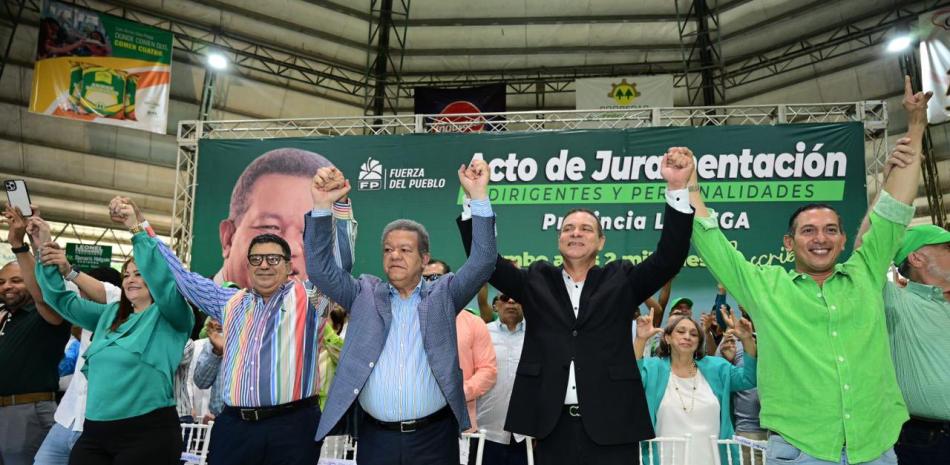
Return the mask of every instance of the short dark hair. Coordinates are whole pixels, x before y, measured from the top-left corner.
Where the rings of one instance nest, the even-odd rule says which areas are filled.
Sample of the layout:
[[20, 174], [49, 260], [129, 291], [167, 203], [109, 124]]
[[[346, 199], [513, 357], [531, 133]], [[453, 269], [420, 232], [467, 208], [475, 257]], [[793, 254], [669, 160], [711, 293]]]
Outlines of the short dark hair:
[[702, 359], [705, 355], [704, 339], [705, 337], [702, 327], [693, 319], [685, 316], [675, 317], [670, 319], [661, 336], [660, 343], [657, 352], [657, 356], [662, 357], [671, 357], [671, 347], [665, 340], [664, 336], [671, 335], [675, 327], [684, 319], [689, 321], [695, 325], [699, 336], [697, 348], [694, 353], [694, 360]]
[[596, 231], [599, 237], [605, 237], [600, 223], [600, 217], [592, 211], [588, 209], [584, 208], [573, 208], [566, 213], [563, 218], [566, 220], [567, 217], [575, 213], [584, 213], [588, 214], [594, 218], [596, 226]]
[[122, 283], [122, 277], [120, 272], [111, 267], [103, 266], [90, 270], [87, 275], [101, 282], [107, 282], [117, 287], [121, 287]]
[[833, 207], [824, 203], [811, 203], [804, 205], [795, 210], [789, 219], [786, 235], [790, 236], [794, 236], [797, 217], [802, 213], [806, 211], [821, 209], [827, 209], [832, 211], [836, 214], [839, 230], [841, 227], [841, 220], [840, 213]]
[[451, 267], [445, 262], [439, 259], [430, 259], [429, 264], [428, 262], [429, 265], [434, 264], [438, 264], [442, 266], [444, 270], [444, 273], [448, 273], [451, 272]]
[[296, 176], [310, 178], [322, 167], [334, 166], [331, 162], [321, 154], [295, 148], [279, 148], [267, 152], [254, 160], [242, 173], [236, 182], [231, 195], [229, 217], [232, 221], [237, 221], [246, 213], [249, 203], [249, 198], [256, 182], [260, 177], [270, 174]]
[[249, 255], [254, 246], [258, 244], [269, 243], [274, 243], [280, 246], [286, 259], [289, 260], [291, 256], [291, 252], [289, 244], [281, 237], [274, 234], [266, 233], [268, 234], [261, 234], [254, 237], [249, 244], [247, 254]]

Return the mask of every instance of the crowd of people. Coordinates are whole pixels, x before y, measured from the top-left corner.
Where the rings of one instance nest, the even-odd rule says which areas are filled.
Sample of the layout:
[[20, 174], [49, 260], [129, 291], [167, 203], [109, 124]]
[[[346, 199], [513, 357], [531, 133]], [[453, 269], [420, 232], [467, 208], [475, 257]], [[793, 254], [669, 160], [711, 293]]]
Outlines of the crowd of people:
[[[804, 204], [790, 215], [783, 245], [795, 255], [794, 269], [750, 264], [719, 229], [715, 211], [705, 205], [691, 150], [672, 146], [663, 157], [661, 173], [667, 184], [663, 231], [654, 253], [637, 265], [625, 260], [596, 265], [607, 238], [594, 212], [580, 208], [567, 211], [556, 241], [563, 265], [540, 260], [522, 268], [498, 254], [495, 235], [504, 236], [488, 199], [489, 165], [476, 158], [457, 172], [466, 199], [457, 224], [467, 260], [457, 268], [432, 256], [426, 226], [404, 218], [389, 223], [380, 235], [384, 276], [352, 275], [357, 229], [346, 176], [334, 167], [307, 162], [310, 205], [295, 236], [237, 230], [243, 216], [255, 212], [246, 195], [234, 195], [223, 271], [210, 279], [190, 271], [154, 233], [139, 207], [130, 198], [116, 197], [108, 204], [111, 219], [132, 231], [133, 252], [118, 276], [103, 269], [84, 273], [71, 265], [36, 208], [31, 218], [8, 206], [3, 214], [15, 260], [0, 269], [0, 464], [174, 464], [183, 450], [181, 423], [212, 421], [209, 458], [211, 464], [315, 464], [325, 437], [344, 433], [356, 438], [360, 465], [474, 463], [475, 447], [459, 440], [461, 432], [484, 432], [484, 465], [527, 464], [529, 449], [538, 464], [626, 464], [651, 461], [650, 438], [690, 438], [681, 449], [689, 464], [710, 465], [741, 454], [714, 441], [740, 436], [767, 444], [766, 452], [742, 450], [746, 464], [753, 455], [780, 464], [933, 464], [950, 458], [950, 343], [950, 232], [935, 226], [907, 227], [914, 212], [928, 93], [914, 93], [906, 83], [904, 102], [910, 128], [888, 159], [883, 188], [856, 234], [853, 255], [840, 262], [848, 227], [829, 204]], [[675, 279], [693, 245], [717, 284], [714, 307], [698, 316], [688, 296], [669, 302]], [[239, 181], [235, 191], [250, 192], [268, 168], [258, 167], [254, 179]], [[73, 327], [77, 357], [60, 368]], [[73, 375], [61, 400], [57, 397], [61, 372]], [[206, 403], [195, 399], [198, 390], [209, 391]]]

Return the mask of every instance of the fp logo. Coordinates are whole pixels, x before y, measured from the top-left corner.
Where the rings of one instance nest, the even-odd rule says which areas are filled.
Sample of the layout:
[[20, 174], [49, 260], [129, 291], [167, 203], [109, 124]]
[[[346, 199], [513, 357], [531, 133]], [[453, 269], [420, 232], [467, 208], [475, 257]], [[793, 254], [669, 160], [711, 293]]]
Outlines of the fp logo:
[[370, 157], [361, 165], [358, 177], [358, 190], [380, 190], [383, 186], [383, 168], [380, 162]]

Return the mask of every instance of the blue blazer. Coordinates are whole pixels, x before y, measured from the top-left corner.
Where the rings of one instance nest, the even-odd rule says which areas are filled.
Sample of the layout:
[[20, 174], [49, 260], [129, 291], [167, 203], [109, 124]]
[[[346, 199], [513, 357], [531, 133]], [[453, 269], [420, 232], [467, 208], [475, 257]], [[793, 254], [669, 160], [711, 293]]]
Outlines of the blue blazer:
[[[341, 352], [339, 363], [314, 440], [322, 440], [343, 416], [359, 395], [381, 353], [390, 329], [392, 318], [389, 284], [376, 276], [362, 274], [358, 280], [341, 269], [332, 258], [332, 217], [312, 217], [308, 214], [305, 219], [306, 266], [310, 281], [331, 299], [341, 305], [350, 315], [347, 337]], [[463, 388], [463, 379], [458, 359], [456, 328], [456, 315], [476, 294], [493, 273], [497, 254], [494, 232], [494, 218], [473, 216], [473, 242], [471, 255], [455, 274], [450, 273], [433, 282], [422, 282], [420, 303], [418, 309], [423, 346], [431, 369], [446, 400], [458, 423], [460, 432], [470, 428]]]
[[[743, 367], [736, 367], [723, 358], [715, 356], [706, 356], [696, 362], [698, 368], [710, 386], [720, 405], [720, 439], [731, 439], [734, 434], [731, 411], [731, 393], [756, 387], [756, 358], [746, 354]], [[671, 360], [667, 357], [647, 357], [637, 361], [646, 395], [649, 413], [654, 427], [656, 429], [656, 414], [667, 388], [671, 370]], [[725, 465], [726, 456], [721, 449], [720, 455]], [[737, 447], [733, 452], [734, 457], [738, 452]], [[694, 440], [706, 440], [706, 438], [694, 438]], [[646, 453], [643, 462], [648, 463]]]

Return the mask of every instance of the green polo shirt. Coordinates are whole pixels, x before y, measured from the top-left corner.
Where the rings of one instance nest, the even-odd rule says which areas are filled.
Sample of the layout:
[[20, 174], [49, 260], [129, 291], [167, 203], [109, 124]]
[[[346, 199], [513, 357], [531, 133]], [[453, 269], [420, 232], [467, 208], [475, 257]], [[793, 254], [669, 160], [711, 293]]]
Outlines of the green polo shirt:
[[882, 294], [888, 268], [914, 210], [883, 192], [870, 215], [871, 226], [861, 245], [846, 262], [835, 265], [833, 274], [820, 287], [810, 276], [776, 266], [753, 265], [732, 245], [719, 229], [715, 217], [696, 217], [692, 237], [693, 243], [710, 271], [751, 315], [756, 325], [759, 355], [758, 384], [761, 405], [760, 422], [763, 428], [776, 431], [794, 446], [819, 459], [837, 462], [846, 443], [851, 463], [874, 460], [894, 445], [908, 414], [898, 387], [888, 342]]
[[884, 287], [884, 299], [887, 327], [890, 340], [891, 351], [899, 385], [910, 413], [915, 416], [950, 421], [950, 338], [947, 333], [950, 328], [950, 303], [945, 298], [941, 288], [910, 281], [904, 289], [889, 281]]
[[71, 326], [65, 322], [55, 326], [46, 322], [38, 312], [34, 303], [30, 303], [11, 315], [3, 328], [3, 334], [0, 338], [0, 396], [41, 392], [56, 392], [59, 388], [58, 364], [64, 355], [64, 349], [70, 333]]

